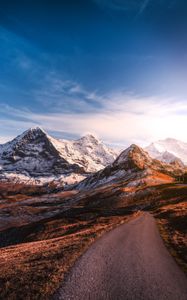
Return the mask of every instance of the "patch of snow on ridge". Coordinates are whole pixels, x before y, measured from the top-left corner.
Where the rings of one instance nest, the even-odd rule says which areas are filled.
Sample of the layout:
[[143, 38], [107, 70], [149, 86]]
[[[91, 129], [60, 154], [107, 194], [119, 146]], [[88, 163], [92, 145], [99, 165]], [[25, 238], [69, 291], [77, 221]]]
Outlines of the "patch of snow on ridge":
[[86, 178], [84, 175], [78, 174], [73, 174], [54, 176], [47, 176], [43, 177], [41, 176], [36, 178], [28, 175], [26, 174], [20, 174], [12, 172], [6, 172], [2, 174], [0, 174], [0, 181], [9, 181], [13, 183], [22, 183], [30, 185], [42, 185], [53, 182], [58, 186], [62, 186], [71, 185], [79, 182], [85, 179]]

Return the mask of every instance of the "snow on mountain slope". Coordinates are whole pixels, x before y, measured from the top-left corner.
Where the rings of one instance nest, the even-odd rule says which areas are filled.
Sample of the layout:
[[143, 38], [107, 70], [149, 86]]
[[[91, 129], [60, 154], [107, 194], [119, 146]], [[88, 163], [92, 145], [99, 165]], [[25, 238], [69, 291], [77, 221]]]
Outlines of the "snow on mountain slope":
[[21, 174], [27, 177], [47, 177], [54, 176], [65, 175], [73, 173], [81, 174], [84, 170], [76, 164], [71, 164], [65, 160], [54, 146], [50, 140], [49, 136], [40, 128], [36, 127], [28, 130], [13, 140], [5, 144], [0, 146], [0, 169], [1, 175], [10, 174], [16, 174], [20, 175]]
[[3, 182], [7, 182], [19, 184], [19, 183], [23, 183], [29, 185], [39, 185], [52, 184], [52, 187], [61, 187], [65, 186], [72, 185], [81, 181], [86, 178], [85, 174], [73, 173], [57, 175], [46, 176], [41, 174], [41, 176], [32, 176], [25, 172], [21, 173], [15, 172], [0, 172], [0, 181]]
[[103, 168], [114, 161], [119, 153], [110, 148], [105, 145], [95, 137], [89, 134], [79, 139], [74, 141], [64, 140], [57, 140], [53, 138], [51, 140], [53, 144], [56, 148], [66, 160], [70, 163], [75, 163], [81, 167], [83, 167], [86, 172], [95, 172]]
[[85, 179], [77, 185], [77, 189], [88, 189], [93, 188], [107, 184], [113, 184], [111, 183], [121, 182], [127, 186], [136, 186], [140, 185], [143, 186], [147, 184], [151, 185], [164, 183], [174, 181], [174, 177], [183, 174], [185, 170], [184, 166], [168, 164], [159, 161], [150, 157], [146, 151], [136, 145], [132, 145], [121, 153], [115, 161], [104, 169], [92, 175]]
[[58, 140], [48, 135], [43, 129], [36, 127], [28, 130], [11, 141], [0, 146], [0, 180], [12, 180], [17, 182], [40, 183], [48, 182], [53, 180], [62, 182], [63, 180], [67, 184], [71, 184], [80, 181], [86, 177], [86, 173], [98, 171], [116, 159], [117, 154], [112, 150], [103, 144], [92, 135], [88, 135], [76, 141]]
[[184, 166], [184, 163], [181, 161], [183, 160], [181, 160], [173, 154], [167, 151], [166, 151], [162, 153], [155, 158], [163, 162], [170, 164], [178, 163], [179, 164], [182, 166]]
[[175, 159], [180, 159], [186, 166], [187, 164], [187, 143], [174, 139], [170, 138], [168, 138], [164, 140], [160, 140], [151, 144], [147, 147], [144, 149], [154, 158], [156, 158], [166, 162], [171, 162]]

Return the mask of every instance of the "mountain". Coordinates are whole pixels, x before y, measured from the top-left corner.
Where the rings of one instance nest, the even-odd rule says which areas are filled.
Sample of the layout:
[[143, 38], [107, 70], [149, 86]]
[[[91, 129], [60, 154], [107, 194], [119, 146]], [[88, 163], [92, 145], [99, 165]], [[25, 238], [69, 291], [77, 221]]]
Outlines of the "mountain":
[[170, 182], [174, 181], [175, 176], [179, 176], [185, 172], [184, 166], [178, 165], [167, 164], [163, 162], [151, 158], [148, 153], [138, 146], [133, 144], [119, 155], [115, 161], [104, 169], [92, 175], [85, 179], [77, 185], [77, 189], [88, 189], [93, 188], [104, 185], [119, 182], [123, 183], [124, 186], [128, 187], [150, 185], [158, 184], [166, 182]]
[[70, 163], [75, 163], [80, 166], [84, 168], [85, 172], [95, 172], [102, 169], [106, 166], [111, 163], [116, 159], [118, 152], [110, 148], [105, 145], [99, 140], [94, 136], [89, 134], [79, 139], [74, 141], [64, 140], [57, 140], [52, 138], [52, 141], [56, 148], [66, 160]]
[[36, 127], [28, 130], [11, 141], [0, 146], [0, 179], [4, 179], [8, 178], [14, 180], [38, 183], [49, 181], [59, 180], [66, 183], [73, 183], [82, 180], [88, 172], [93, 172], [97, 171], [113, 161], [117, 155], [117, 154], [103, 144], [93, 136], [91, 135], [86, 136], [76, 141], [58, 140], [47, 134], [43, 129]]
[[77, 140], [70, 141], [68, 140], [59, 140], [52, 137], [39, 127], [29, 129], [11, 141], [0, 146], [0, 180], [7, 180], [11, 181], [42, 184], [48, 182], [53, 182], [58, 185], [75, 184], [81, 181], [80, 187], [86, 187], [87, 185], [92, 187], [106, 183], [120, 180], [132, 185], [136, 185], [141, 184], [149, 179], [149, 181], [158, 181], [166, 177], [157, 174], [161, 173], [171, 177], [181, 172], [184, 168], [183, 162], [187, 157], [186, 153], [187, 149], [187, 144], [181, 142], [173, 139], [168, 139], [154, 143], [146, 148], [151, 156], [158, 159], [152, 159], [147, 152], [135, 145], [132, 145], [117, 157], [118, 153], [105, 145], [93, 135], [89, 134]]
[[84, 171], [81, 167], [76, 164], [70, 163], [65, 159], [61, 155], [57, 149], [56, 149], [47, 133], [40, 128], [36, 127], [28, 130], [11, 141], [5, 144], [0, 146], [0, 169], [1, 179], [6, 178], [18, 179], [20, 181], [31, 181], [34, 179], [41, 181], [40, 178], [48, 178], [51, 180], [61, 175], [66, 177], [72, 174], [77, 174], [81, 175]]
[[167, 151], [164, 152], [160, 154], [160, 155], [156, 157], [156, 159], [166, 163], [174, 165], [178, 165], [182, 167], [186, 166], [185, 165], [182, 161], [182, 160], [177, 157], [173, 154]]
[[172, 162], [176, 159], [180, 159], [186, 166], [187, 164], [187, 143], [174, 139], [170, 138], [168, 138], [164, 140], [160, 140], [156, 142], [152, 143], [147, 147], [145, 149], [152, 157], [164, 161], [168, 163]]

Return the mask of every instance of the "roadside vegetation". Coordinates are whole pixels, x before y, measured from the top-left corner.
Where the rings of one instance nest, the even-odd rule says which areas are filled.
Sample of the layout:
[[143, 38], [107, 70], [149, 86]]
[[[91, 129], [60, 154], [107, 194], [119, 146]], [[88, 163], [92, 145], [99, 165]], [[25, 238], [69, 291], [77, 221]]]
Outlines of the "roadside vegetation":
[[[1, 245], [0, 252], [0, 299], [23, 300], [49, 299], [59, 286], [67, 272], [79, 256], [84, 253], [91, 244], [104, 233], [135, 217], [137, 213], [127, 209], [123, 208], [108, 207], [105, 201], [99, 204], [95, 197], [95, 205], [88, 205], [85, 209], [85, 203], [90, 198], [84, 195], [79, 203], [72, 207], [70, 210], [55, 214], [51, 217], [35, 222], [30, 222], [27, 224], [22, 224], [18, 223], [16, 227], [3, 230], [0, 234], [0, 241]], [[39, 206], [41, 208], [38, 202], [33, 201], [28, 206], [31, 211]], [[61, 194], [55, 206], [55, 208], [63, 204], [64, 198]], [[50, 207], [54, 210], [54, 204]], [[14, 210], [14, 205], [11, 210]]]
[[[125, 222], [127, 222], [138, 215], [140, 210], [148, 210], [153, 213], [157, 220], [161, 234], [170, 252], [185, 270], [187, 265], [187, 238], [186, 233], [187, 223], [187, 186], [172, 183], [158, 186], [148, 187], [139, 187], [127, 189], [123, 183], [117, 183], [87, 192], [78, 193], [74, 191], [66, 192], [62, 191], [56, 194], [43, 195], [43, 191], [35, 191], [31, 193], [24, 194], [19, 192], [14, 195], [12, 191], [5, 194], [1, 193], [0, 207], [2, 212], [0, 218], [7, 216], [11, 218], [18, 215], [27, 216], [23, 220], [19, 218], [19, 222], [15, 220], [14, 227], [6, 226], [0, 231], [0, 299], [22, 300], [49, 299], [57, 289], [71, 267], [93, 242], [106, 232]], [[66, 212], [62, 209], [71, 199], [77, 199]], [[40, 218], [45, 212], [47, 217]], [[36, 217], [30, 219], [29, 216]]]
[[187, 185], [168, 185], [160, 189], [160, 194], [154, 206], [153, 211], [155, 217], [156, 217], [161, 235], [167, 247], [171, 254], [175, 259], [177, 263], [181, 266], [185, 273], [187, 274]]

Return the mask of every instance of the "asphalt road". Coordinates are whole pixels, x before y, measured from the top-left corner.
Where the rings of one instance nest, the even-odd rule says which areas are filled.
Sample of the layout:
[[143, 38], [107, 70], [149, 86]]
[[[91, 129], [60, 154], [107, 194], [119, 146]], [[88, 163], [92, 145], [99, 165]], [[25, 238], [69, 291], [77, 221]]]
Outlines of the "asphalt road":
[[159, 234], [154, 218], [149, 213], [143, 213], [141, 216], [128, 223], [117, 228], [106, 234], [91, 246], [88, 250], [77, 262], [70, 272], [62, 286], [54, 297], [54, 299], [73, 300], [130, 300], [187, 300], [187, 278], [167, 251]]

